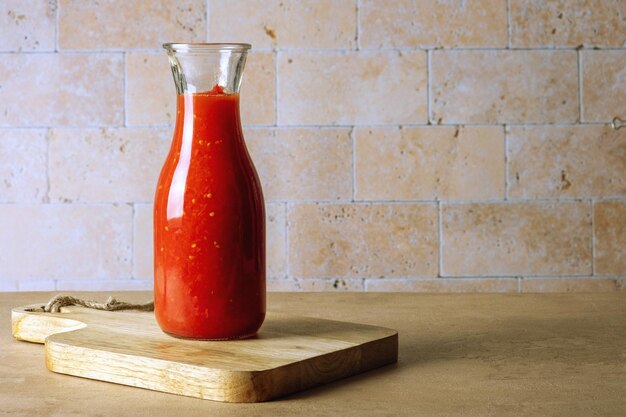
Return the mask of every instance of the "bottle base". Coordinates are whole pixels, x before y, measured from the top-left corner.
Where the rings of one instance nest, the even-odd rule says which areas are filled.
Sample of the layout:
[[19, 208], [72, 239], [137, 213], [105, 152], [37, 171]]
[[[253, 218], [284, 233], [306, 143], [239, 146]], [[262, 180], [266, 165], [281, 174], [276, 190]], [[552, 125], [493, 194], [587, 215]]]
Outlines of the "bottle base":
[[175, 334], [164, 330], [162, 331], [169, 336], [179, 339], [187, 340], [204, 341], [221, 341], [238, 340], [249, 339], [257, 337], [258, 332], [251, 333], [239, 336], [228, 337], [218, 338], [214, 338], [194, 337]]

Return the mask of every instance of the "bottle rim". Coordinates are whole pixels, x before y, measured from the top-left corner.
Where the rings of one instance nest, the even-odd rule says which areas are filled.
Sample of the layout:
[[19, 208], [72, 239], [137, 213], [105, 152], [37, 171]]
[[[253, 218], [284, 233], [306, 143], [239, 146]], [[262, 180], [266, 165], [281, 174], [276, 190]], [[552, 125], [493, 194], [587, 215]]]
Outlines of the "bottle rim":
[[168, 51], [175, 52], [207, 53], [218, 52], [224, 52], [228, 51], [233, 52], [246, 52], [251, 49], [251, 44], [245, 43], [165, 43], [161, 46]]

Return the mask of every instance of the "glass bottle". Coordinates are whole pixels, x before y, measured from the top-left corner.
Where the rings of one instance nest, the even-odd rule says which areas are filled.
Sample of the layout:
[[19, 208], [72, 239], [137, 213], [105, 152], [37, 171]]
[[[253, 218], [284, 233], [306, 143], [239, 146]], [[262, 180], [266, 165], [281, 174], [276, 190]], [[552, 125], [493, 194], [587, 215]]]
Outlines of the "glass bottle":
[[166, 333], [179, 337], [210, 340], [245, 338], [256, 334], [265, 317], [265, 227], [264, 202], [260, 182], [244, 142], [239, 111], [239, 90], [249, 44], [206, 44], [165, 44], [177, 91], [177, 113], [172, 144], [159, 178], [154, 205], [155, 315], [160, 326]]

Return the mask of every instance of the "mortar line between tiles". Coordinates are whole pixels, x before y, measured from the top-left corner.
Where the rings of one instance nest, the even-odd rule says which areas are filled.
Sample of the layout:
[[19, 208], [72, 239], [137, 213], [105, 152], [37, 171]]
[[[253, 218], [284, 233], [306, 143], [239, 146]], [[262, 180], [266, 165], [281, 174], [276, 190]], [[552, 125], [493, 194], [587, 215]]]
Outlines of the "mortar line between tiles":
[[[555, 198], [516, 199], [505, 201], [500, 198], [493, 199], [473, 200], [447, 200], [443, 199], [437, 200], [383, 200], [365, 199], [352, 201], [348, 200], [305, 200], [289, 201], [293, 205], [309, 205], [314, 204], [322, 206], [351, 204], [360, 205], [435, 205], [439, 203], [451, 206], [476, 205], [494, 204], [501, 205], [532, 204], [576, 203], [582, 203], [588, 201], [588, 197], [561, 197]], [[596, 199], [599, 201], [626, 201], [626, 196], [613, 196], [609, 197], [602, 197]], [[276, 203], [287, 200], [271, 200], [267, 201]]]
[[357, 276], [353, 277], [339, 276], [321, 276], [309, 277], [295, 276], [291, 280], [318, 280], [323, 281], [342, 280], [363, 280], [376, 282], [381, 280], [388, 281], [428, 281], [432, 280], [467, 281], [500, 280], [511, 281], [515, 280], [516, 282], [526, 279], [530, 280], [545, 279], [579, 280], [586, 279], [599, 279], [597, 280], [608, 279], [613, 280], [626, 279], [625, 275], [599, 275], [595, 277], [588, 274], [576, 275], [572, 274], [568, 275], [533, 275], [521, 276], [518, 274], [504, 275], [458, 275], [443, 277], [415, 275], [407, 275], [389, 276], [382, 278], [379, 276]]
[[596, 255], [595, 246], [595, 235], [596, 237], [595, 228], [595, 202], [593, 198], [590, 200], [591, 230], [591, 270], [592, 276], [596, 276], [596, 268], [595, 261]]
[[432, 85], [432, 51], [427, 49], [427, 86], [426, 90], [427, 100], [427, 125], [433, 124], [432, 119], [432, 110], [431, 101], [432, 91], [431, 93]]
[[174, 125], [136, 125], [124, 126], [117, 124], [102, 124], [100, 125], [69, 126], [59, 125], [40, 125], [18, 126], [0, 126], [0, 130], [6, 129], [17, 130], [51, 129], [98, 129], [154, 129], [173, 128]]
[[[98, 278], [86, 280], [77, 278], [63, 279], [28, 279], [23, 281], [28, 282], [47, 282], [52, 283], [54, 290], [64, 290], [63, 285], [81, 284], [86, 285], [92, 284], [99, 285], [104, 284], [113, 285], [118, 284], [122, 285], [135, 283], [146, 284], [145, 290], [150, 288], [153, 280], [147, 279], [136, 279], [132, 278], [112, 279], [114, 280]], [[404, 283], [437, 280], [478, 282], [492, 280], [503, 280], [508, 281], [514, 279], [518, 282], [518, 291], [522, 291], [521, 284], [521, 277], [504, 276], [476, 277], [478, 276], [458, 277], [447, 277], [443, 278], [414, 276], [395, 276], [382, 279], [388, 282], [395, 282], [400, 281]], [[311, 280], [323, 282], [329, 282], [337, 280], [356, 281], [361, 281], [363, 288], [368, 292], [369, 283], [382, 281], [380, 277], [354, 277], [350, 278], [342, 277], [317, 277], [315, 278], [295, 278], [285, 281], [295, 283], [293, 284], [299, 286], [300, 280]], [[616, 282], [626, 280], [626, 276], [614, 275], [603, 277], [579, 276], [581, 277], [561, 276], [546, 276], [543, 275], [530, 277], [529, 280], [544, 279], [550, 279], [566, 281], [574, 281], [584, 279], [599, 280], [610, 280]], [[19, 280], [8, 281], [13, 282], [17, 288], [17, 291], [21, 291]], [[84, 287], [84, 290], [90, 289], [94, 287]], [[302, 291], [301, 287], [295, 291]], [[134, 289], [138, 289], [135, 285]]]
[[[499, 121], [489, 122], [467, 122], [460, 120], [452, 120], [440, 124], [418, 123], [402, 122], [396, 123], [362, 124], [358, 124], [358, 127], [385, 128], [391, 128], [396, 129], [400, 124], [403, 128], [420, 127], [430, 127], [434, 128], [443, 127], [457, 127], [461, 125], [465, 127], [489, 127], [500, 126], [504, 124], [510, 127], [538, 126], [543, 127], [562, 126], [569, 127], [583, 125], [597, 125], [602, 126], [610, 124], [610, 120], [597, 122], [591, 121], [580, 123], [577, 121], [564, 121], [554, 122], [546, 121], [520, 122]], [[316, 124], [283, 124], [278, 127], [282, 129], [297, 129], [302, 128], [321, 129], [329, 129], [348, 128], [356, 124], [353, 123], [347, 124], [328, 124], [318, 123]], [[250, 124], [243, 127], [246, 128], [262, 128], [275, 127], [274, 125]], [[170, 125], [134, 125], [131, 127], [152, 127], [154, 126], [167, 127]]]
[[[490, 127], [497, 126], [501, 123], [505, 123], [509, 127], [523, 127], [528, 126], [551, 127], [599, 126], [606, 126], [610, 124], [610, 120], [599, 122], [587, 121], [580, 123], [575, 121], [571, 122], [533, 122], [521, 123], [499, 122], [489, 123], [483, 122], [471, 123], [467, 123], [460, 121], [450, 121], [439, 124], [415, 123], [375, 124], [360, 124], [359, 127], [378, 128], [386, 128], [397, 129], [399, 124], [404, 128], [435, 128], [456, 127], [459, 125], [466, 127]], [[142, 129], [152, 129], [173, 128], [174, 124], [134, 124], [126, 126], [121, 126], [118, 124], [102, 124], [98, 125], [70, 125], [60, 126], [54, 125], [0, 126], [0, 130], [5, 129], [46, 129], [50, 128], [67, 129], [94, 129], [109, 128]], [[305, 124], [279, 125], [275, 124], [251, 124], [242, 126], [245, 129], [266, 129], [271, 128], [286, 129], [349, 129], [356, 124]]]
[[[472, 48], [468, 47], [450, 48], [434, 48], [431, 46], [423, 46], [421, 47], [368, 48], [360, 48], [359, 52], [364, 53], [425, 52], [431, 50], [435, 50], [449, 52], [483, 52], [497, 51], [520, 52], [540, 52], [571, 51], [575, 52], [580, 50], [578, 46], [568, 46], [548, 47], [544, 46], [536, 47], [481, 47]], [[139, 47], [135, 48], [99, 48], [45, 50], [27, 51], [0, 51], [0, 55], [36, 55], [55, 54], [74, 55], [97, 54], [118, 54], [123, 52], [134, 53], [146, 53], [159, 54], [163, 52], [160, 48], [148, 47]], [[276, 52], [299, 53], [337, 53], [341, 54], [356, 53], [356, 49], [342, 48], [283, 48], [259, 47], [254, 49], [255, 52]], [[594, 46], [593, 51], [624, 51], [626, 48], [622, 47], [598, 47]], [[583, 48], [582, 50], [591, 50], [591, 48]]]
[[583, 122], [583, 114], [584, 110], [583, 101], [584, 96], [583, 95], [583, 62], [582, 51], [578, 49], [577, 54], [577, 61], [578, 83], [578, 91], [579, 113], [579, 122]]
[[[48, 203], [46, 204], [50, 206], [65, 207], [87, 206], [85, 207], [115, 207], [126, 204], [151, 204], [151, 202], [141, 201], [142, 202], [120, 201], [80, 201], [75, 201], [68, 202], [56, 201]], [[0, 201], [0, 206], [21, 206], [25, 207], [32, 206], [38, 206], [42, 203], [32, 202], [8, 202], [4, 202]]]
[[598, 274], [593, 276], [589, 276], [588, 278], [593, 279], [603, 280], [607, 279], [614, 280], [626, 280], [626, 275], [617, 275], [609, 273], [604, 273], [606, 274]]
[[606, 278], [614, 278], [614, 276], [610, 276], [602, 277], [601, 276], [595, 277], [590, 274], [563, 274], [559, 275], [553, 274], [527, 274], [521, 275], [519, 273], [508, 275], [489, 275], [473, 276], [469, 275], [465, 276], [446, 277], [449, 278], [486, 278], [515, 279], [529, 280], [544, 279], [561, 279], [566, 280], [570, 279], [575, 280], [585, 279]]
[[[267, 200], [266, 203], [281, 204], [287, 203], [291, 207], [303, 205], [316, 205], [321, 206], [344, 205], [348, 204], [357, 205], [428, 205], [435, 206], [439, 203], [449, 206], [480, 205], [508, 205], [510, 206], [522, 204], [563, 204], [588, 202], [590, 199], [583, 197], [561, 197], [557, 199], [542, 198], [538, 199], [517, 199], [505, 201], [501, 199], [483, 200], [382, 200], [359, 200], [355, 201], [347, 200], [299, 200], [295, 201], [279, 200]], [[70, 203], [60, 202], [50, 202], [49, 205], [63, 206], [67, 207], [72, 206], [113, 206], [123, 204], [151, 204], [151, 201], [105, 201], [99, 200], [79, 201], [77, 200]], [[610, 196], [608, 197], [594, 197], [595, 202], [613, 201], [622, 202], [626, 202], [626, 196]], [[0, 201], [0, 205], [5, 206], [31, 206], [41, 204], [30, 202], [22, 202]]]
[[[328, 53], [332, 54], [363, 53], [426, 52], [430, 50], [434, 50], [448, 52], [495, 52], [499, 51], [510, 52], [549, 52], [570, 51], [575, 52], [580, 50], [578, 46], [566, 46], [548, 47], [544, 46], [532, 47], [474, 48], [434, 48], [431, 46], [423, 46], [421, 47], [389, 48], [360, 48], [359, 50], [344, 48], [282, 48], [260, 47], [254, 49], [255, 52], [277, 52], [300, 53]], [[101, 49], [93, 48], [85, 48], [83, 49], [64, 49], [48, 50], [26, 51], [0, 51], [0, 55], [51, 55], [55, 54], [70, 55], [111, 54], [118, 54], [123, 52], [136, 53], [159, 54], [163, 51], [159, 48], [105, 48]], [[626, 47], [618, 47], [594, 46], [593, 51], [625, 51]], [[591, 50], [590, 46], [581, 50]]]
[[507, 201], [509, 200], [509, 193], [510, 175], [509, 168], [510, 170], [509, 163], [510, 163], [509, 158], [508, 129], [507, 124], [503, 125], [504, 135], [504, 161], [505, 165], [504, 186], [504, 200]]
[[[551, 52], [568, 51], [575, 52], [580, 50], [585, 51], [624, 51], [626, 47], [617, 47], [597, 46], [581, 48], [577, 45], [567, 46], [510, 47], [456, 47], [452, 48], [448, 47], [434, 47], [430, 45], [415, 47], [376, 47], [360, 48], [358, 52], [369, 53], [425, 52], [429, 50], [434, 50], [448, 52], [489, 52], [493, 51], [514, 52]], [[91, 48], [77, 49], [41, 50], [8, 50], [0, 51], [0, 55], [21, 54], [37, 55], [50, 54], [56, 52], [64, 54], [73, 55], [99, 53], [103, 54], [124, 52], [149, 53], [158, 54], [162, 52], [161, 48], [149, 47], [134, 47], [132, 48]], [[255, 47], [254, 52], [271, 52], [275, 51], [291, 53], [334, 53], [343, 55], [357, 52], [355, 49], [346, 47], [338, 48], [305, 48], [291, 47], [287, 48], [281, 47]]]
[[[570, 51], [575, 52], [581, 50], [576, 46], [521, 48], [523, 47], [485, 48], [434, 48], [431, 46], [425, 46], [421, 47], [391, 48], [359, 48], [359, 50], [343, 48], [282, 48], [260, 47], [254, 49], [255, 52], [275, 52], [325, 54], [340, 54], [344, 55], [350, 53], [385, 53], [404, 52], [408, 53], [413, 52], [425, 52], [434, 50], [448, 52], [495, 52], [499, 51], [514, 52], [549, 52]], [[80, 55], [103, 54], [118, 54], [124, 52], [130, 53], [159, 54], [163, 52], [160, 48], [107, 48], [99, 49], [95, 48], [73, 49], [57, 49], [51, 50], [23, 51], [0, 51], [0, 55]], [[625, 47], [593, 47], [593, 51], [626, 51]], [[591, 50], [591, 48], [583, 48], [582, 50]]]
[[507, 48], [511, 49], [512, 28], [511, 28], [510, 7], [510, 0], [506, 0], [506, 17], [507, 37]]
[[122, 53], [151, 53], [156, 55], [160, 53], [159, 49], [124, 48], [126, 49], [99, 49], [63, 50], [43, 50], [29, 51], [25, 50], [17, 51], [0, 51], [0, 56], [7, 56], [16, 55], [20, 56], [25, 55], [59, 55], [66, 56], [97, 55], [118, 55]]
[[[441, 277], [404, 275], [400, 276], [390, 276], [383, 278], [376, 276], [369, 276], [365, 277], [361, 276], [350, 277], [342, 276], [326, 276], [304, 277], [298, 276], [288, 279], [293, 282], [302, 280], [306, 281], [309, 280], [332, 281], [336, 280], [357, 281], [363, 280], [368, 282], [401, 280], [402, 281], [427, 281], [432, 280], [467, 281], [500, 280], [511, 281], [515, 280], [516, 282], [521, 279], [536, 280], [542, 279], [569, 280], [582, 280], [586, 279], [599, 280], [621, 280], [626, 279], [625, 275], [602, 275], [594, 277], [588, 274], [584, 275], [536, 275], [522, 276], [516, 275], [483, 275], [479, 276], [465, 275]], [[150, 281], [150, 279], [134, 279], [134, 281]], [[279, 277], [271, 277], [271, 279], [282, 279]], [[124, 280], [132, 280], [129, 278], [124, 278]]]
[[[560, 197], [558, 198], [534, 198], [512, 199], [505, 201], [500, 199], [484, 200], [442, 200], [446, 205], [457, 206], [478, 204], [476, 205], [485, 204], [514, 205], [517, 204], [543, 204], [566, 203], [582, 203], [587, 201], [587, 197]], [[625, 198], [620, 196], [621, 197], [608, 197], [602, 199], [604, 200], [616, 200], [621, 201]], [[415, 203], [427, 203], [430, 201], [419, 201], [405, 201], [408, 203], [412, 202]]]
[[443, 268], [443, 254], [442, 250], [443, 250], [442, 214], [442, 205], [441, 201], [437, 201], [438, 223], [438, 267], [439, 269], [437, 278], [442, 278], [444, 273]]
[[[458, 281], [467, 280], [521, 280], [526, 279], [530, 280], [543, 279], [570, 279], [574, 280], [587, 279], [624, 279], [626, 276], [604, 275], [594, 277], [589, 274], [569, 274], [563, 275], [545, 274], [521, 275], [517, 273], [506, 275], [507, 274], [492, 275], [455, 275], [438, 277], [426, 276], [412, 276], [408, 275], [396, 276], [388, 276], [384, 278], [380, 278], [376, 276], [372, 277], [367, 277], [364, 279], [373, 280], [378, 280], [382, 279], [387, 280], [404, 280], [411, 281], [430, 280], [460, 280]], [[333, 277], [316, 277], [320, 279], [333, 279]]]

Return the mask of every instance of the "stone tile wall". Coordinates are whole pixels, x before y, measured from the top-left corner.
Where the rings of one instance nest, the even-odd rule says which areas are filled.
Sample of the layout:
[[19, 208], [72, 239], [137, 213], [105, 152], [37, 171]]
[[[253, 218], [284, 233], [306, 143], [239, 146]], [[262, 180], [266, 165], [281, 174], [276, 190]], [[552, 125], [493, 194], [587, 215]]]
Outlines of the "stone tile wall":
[[267, 206], [269, 290], [475, 292], [609, 291], [622, 289], [626, 281], [626, 128], [615, 131], [608, 126], [614, 116], [626, 118], [626, 2], [619, 0], [152, 0], [5, 0], [0, 3], [0, 290], [150, 289], [152, 285], [152, 200], [155, 183], [171, 138], [176, 95], [162, 42], [252, 42], [242, 90], [242, 113], [248, 145], [264, 185]]

